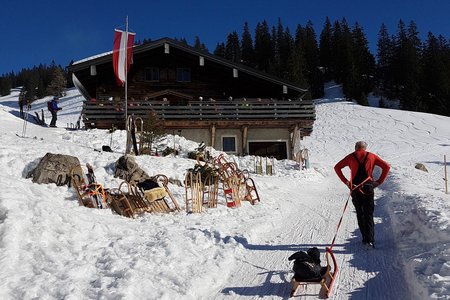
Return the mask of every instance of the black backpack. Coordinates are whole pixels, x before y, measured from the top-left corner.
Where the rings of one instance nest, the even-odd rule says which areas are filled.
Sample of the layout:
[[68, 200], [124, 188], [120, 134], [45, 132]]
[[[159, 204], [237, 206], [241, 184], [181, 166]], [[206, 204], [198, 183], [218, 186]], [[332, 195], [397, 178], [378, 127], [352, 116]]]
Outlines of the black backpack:
[[311, 281], [320, 280], [322, 276], [322, 268], [320, 265], [320, 253], [317, 248], [313, 248], [308, 250], [308, 252], [300, 251], [293, 254], [288, 258], [289, 261], [294, 260], [294, 264], [293, 268], [294, 274], [294, 278], [298, 281]]
[[366, 170], [365, 165], [369, 152], [368, 153], [367, 151], [362, 163], [359, 161], [355, 153], [353, 153], [353, 155], [356, 160], [358, 164], [358, 168], [357, 172], [355, 176], [352, 180], [353, 186], [358, 185], [365, 181], [366, 182], [359, 188], [355, 190], [359, 192], [362, 194], [370, 195], [374, 194], [374, 192], [373, 181], [369, 179], [370, 180], [364, 181], [369, 177], [369, 176]]
[[53, 109], [52, 101], [48, 101], [47, 103], [47, 107], [49, 111], [52, 111]]

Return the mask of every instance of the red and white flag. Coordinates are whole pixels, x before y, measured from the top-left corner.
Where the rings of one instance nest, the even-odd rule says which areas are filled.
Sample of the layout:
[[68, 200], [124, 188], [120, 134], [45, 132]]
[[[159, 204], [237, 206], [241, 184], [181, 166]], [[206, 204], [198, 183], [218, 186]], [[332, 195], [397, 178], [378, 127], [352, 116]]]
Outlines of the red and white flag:
[[118, 86], [123, 86], [126, 80], [127, 73], [130, 67], [132, 59], [132, 48], [134, 41], [135, 33], [126, 32], [119, 30], [115, 29], [114, 37], [113, 54], [113, 65], [116, 78]]

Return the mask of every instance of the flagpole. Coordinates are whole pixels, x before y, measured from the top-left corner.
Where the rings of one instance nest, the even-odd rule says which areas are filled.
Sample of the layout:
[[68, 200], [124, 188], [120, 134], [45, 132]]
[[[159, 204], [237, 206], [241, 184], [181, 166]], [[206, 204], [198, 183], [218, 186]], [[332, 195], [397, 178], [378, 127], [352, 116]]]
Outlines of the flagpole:
[[125, 56], [125, 121], [126, 137], [127, 135], [126, 142], [126, 147], [125, 154], [129, 153], [128, 152], [129, 146], [129, 138], [128, 117], [128, 113], [127, 94], [127, 72], [128, 58], [127, 54], [128, 42], [128, 16], [126, 16], [126, 37]]

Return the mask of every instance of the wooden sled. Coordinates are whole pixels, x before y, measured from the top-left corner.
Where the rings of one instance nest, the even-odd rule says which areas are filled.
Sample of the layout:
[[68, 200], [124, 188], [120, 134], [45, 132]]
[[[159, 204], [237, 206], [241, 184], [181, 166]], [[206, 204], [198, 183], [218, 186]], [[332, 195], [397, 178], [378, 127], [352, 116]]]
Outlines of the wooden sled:
[[223, 180], [222, 181], [222, 187], [223, 189], [227, 207], [233, 208], [240, 207], [241, 205], [241, 198], [239, 194], [240, 178], [235, 174]]
[[85, 168], [80, 165], [76, 166], [72, 169], [70, 174], [71, 178], [71, 184], [75, 190], [78, 197], [79, 204], [86, 207], [103, 209], [108, 207], [105, 190], [104, 190], [102, 185], [96, 182], [96, 178], [91, 165], [87, 164]]
[[240, 182], [240, 186], [239, 186], [241, 198], [243, 200], [248, 201], [253, 205], [257, 203], [255, 202], [260, 202], [260, 198], [253, 179], [249, 177], [249, 173], [246, 169], [237, 174], [239, 174]]
[[164, 175], [159, 175], [153, 176], [152, 180], [158, 183], [159, 186], [148, 190], [144, 190], [133, 184], [126, 182], [121, 183], [118, 189], [111, 189], [108, 194], [108, 201], [115, 212], [126, 217], [134, 218], [138, 215], [144, 213], [168, 213], [180, 210], [179, 205], [168, 188], [168, 178]]
[[144, 200], [137, 187], [132, 185], [125, 181], [120, 184], [118, 188], [110, 189], [107, 195], [108, 202], [113, 210], [120, 215], [131, 218], [134, 218], [138, 215], [145, 212], [149, 212], [150, 210], [147, 204]]
[[211, 208], [217, 207], [218, 187], [218, 178], [210, 175], [203, 179], [200, 172], [194, 173], [192, 170], [187, 172], [185, 179], [186, 205], [186, 213], [201, 213], [204, 207]]
[[167, 213], [171, 212], [180, 211], [180, 208], [176, 200], [173, 195], [170, 191], [168, 187], [169, 181], [166, 175], [158, 174], [151, 178], [160, 185], [160, 188], [154, 191], [152, 190], [144, 192], [145, 199], [153, 204], [152, 212], [158, 212]]
[[326, 248], [326, 255], [325, 253], [326, 258], [327, 266], [322, 268], [322, 274], [323, 274], [320, 278], [300, 281], [295, 280], [295, 278], [292, 278], [292, 287], [290, 297], [294, 297], [300, 286], [306, 291], [308, 286], [312, 284], [321, 284], [321, 289], [319, 293], [319, 298], [328, 298], [331, 294], [332, 290], [336, 277], [338, 273], [338, 268], [336, 260], [334, 255], [330, 248]]

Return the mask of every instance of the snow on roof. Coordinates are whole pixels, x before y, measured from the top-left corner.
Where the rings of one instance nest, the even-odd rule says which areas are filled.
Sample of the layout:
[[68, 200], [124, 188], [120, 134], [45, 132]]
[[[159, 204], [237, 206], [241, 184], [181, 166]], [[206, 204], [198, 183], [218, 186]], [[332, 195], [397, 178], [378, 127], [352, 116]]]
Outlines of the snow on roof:
[[101, 57], [106, 56], [112, 54], [113, 51], [110, 51], [106, 52], [92, 56], [86, 58], [73, 62], [73, 65], [78, 64], [95, 59]]

